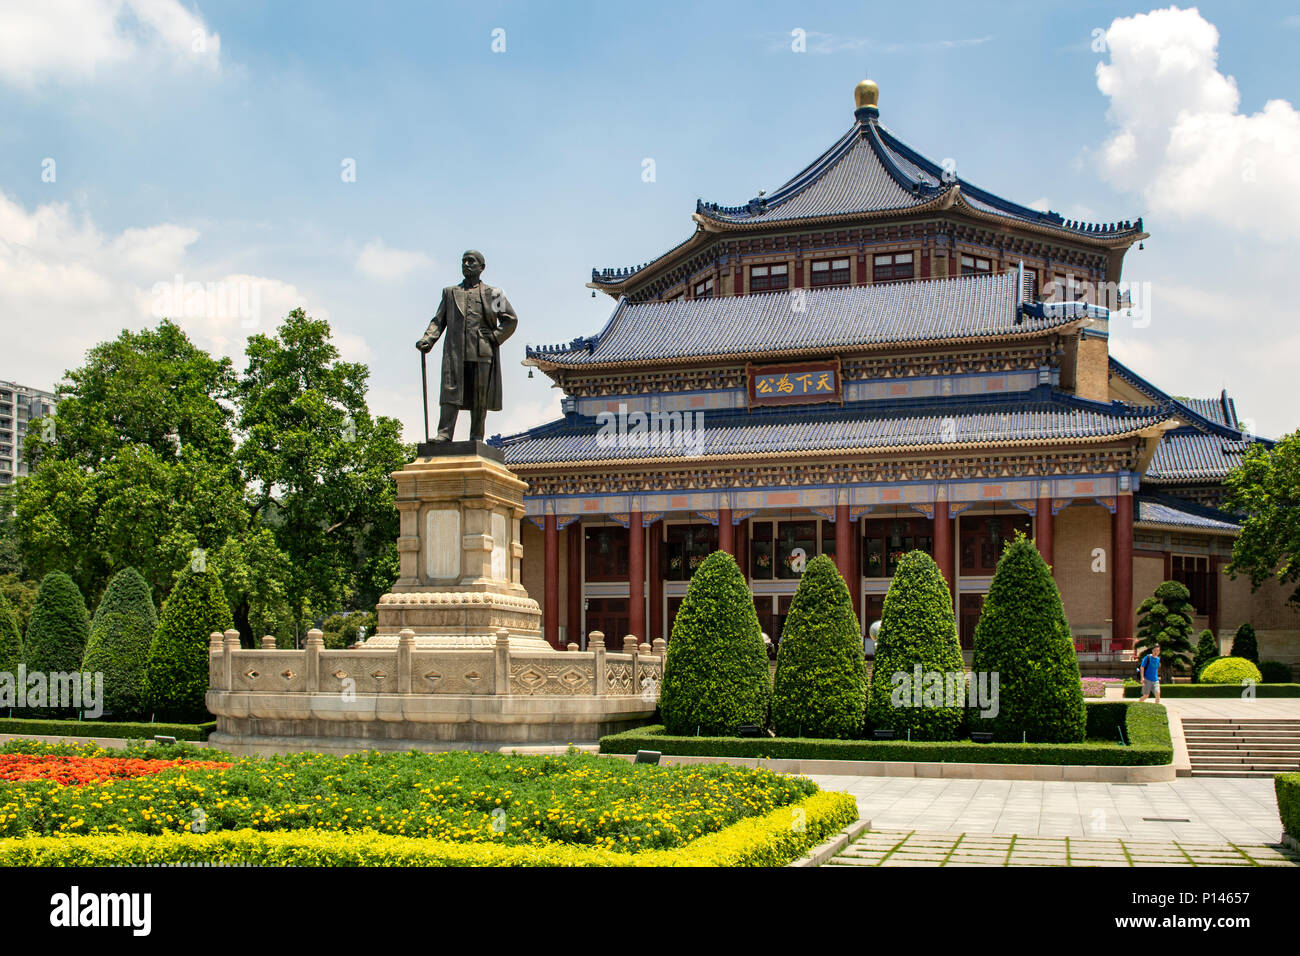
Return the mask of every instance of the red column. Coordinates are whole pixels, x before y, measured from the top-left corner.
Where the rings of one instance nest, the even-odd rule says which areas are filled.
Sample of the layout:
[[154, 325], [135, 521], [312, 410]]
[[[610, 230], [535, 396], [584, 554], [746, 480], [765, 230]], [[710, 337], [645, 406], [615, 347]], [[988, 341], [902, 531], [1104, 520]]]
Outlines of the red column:
[[737, 562], [744, 577], [748, 580], [749, 576], [748, 551], [748, 522], [743, 520], [734, 532], [736, 547]]
[[545, 557], [544, 582], [543, 637], [554, 647], [559, 648], [558, 626], [559, 616], [559, 590], [558, 569], [559, 565], [557, 524], [554, 514], [545, 514], [544, 519], [544, 553]]
[[1037, 501], [1034, 528], [1035, 542], [1045, 562], [1054, 569], [1053, 542], [1054, 518], [1050, 497], [1039, 497]]
[[723, 508], [718, 511], [718, 549], [726, 552], [734, 557], [736, 556], [734, 528], [731, 509]]
[[939, 501], [935, 503], [935, 514], [933, 525], [934, 558], [948, 586], [950, 593], [954, 593], [955, 580], [953, 562], [952, 518], [948, 515], [948, 502]]
[[651, 644], [655, 638], [663, 637], [663, 592], [661, 547], [662, 527], [657, 522], [649, 527], [649, 633], [642, 639]]
[[[644, 641], [647, 635], [646, 627], [644, 582], [645, 578], [644, 549], [644, 529], [641, 511], [632, 511], [629, 516], [629, 632], [637, 637], [637, 641]], [[619, 635], [620, 640], [625, 635]]]
[[580, 520], [575, 520], [568, 526], [566, 543], [568, 564], [567, 601], [567, 615], [566, 634], [568, 642], [580, 644], [582, 606], [582, 588], [581, 584], [582, 570], [582, 526]]
[[1133, 500], [1131, 495], [1119, 495], [1116, 499], [1116, 510], [1112, 518], [1112, 641], [1130, 645], [1133, 638]]
[[835, 537], [836, 547], [836, 564], [849, 589], [853, 594], [852, 555], [851, 533], [852, 527], [849, 515], [849, 506], [846, 504], [836, 505]]
[[849, 584], [855, 616], [861, 621], [862, 611], [861, 562], [861, 553], [860, 530], [857, 522], [850, 522], [850, 556], [851, 576], [849, 580]]
[[733, 295], [744, 295], [744, 277], [745, 267], [739, 259], [734, 266]]

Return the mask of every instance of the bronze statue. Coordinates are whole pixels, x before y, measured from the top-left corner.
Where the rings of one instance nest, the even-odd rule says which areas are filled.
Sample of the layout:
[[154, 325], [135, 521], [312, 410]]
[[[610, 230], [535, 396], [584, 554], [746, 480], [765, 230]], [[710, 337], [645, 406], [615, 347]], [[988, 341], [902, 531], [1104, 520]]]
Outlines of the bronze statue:
[[469, 249], [462, 256], [463, 282], [443, 290], [440, 305], [416, 347], [426, 355], [445, 332], [442, 367], [439, 422], [435, 442], [451, 442], [459, 409], [466, 408], [471, 410], [471, 441], [483, 441], [486, 412], [502, 409], [502, 390], [499, 346], [517, 329], [517, 316], [501, 290], [479, 281], [486, 262], [481, 252]]

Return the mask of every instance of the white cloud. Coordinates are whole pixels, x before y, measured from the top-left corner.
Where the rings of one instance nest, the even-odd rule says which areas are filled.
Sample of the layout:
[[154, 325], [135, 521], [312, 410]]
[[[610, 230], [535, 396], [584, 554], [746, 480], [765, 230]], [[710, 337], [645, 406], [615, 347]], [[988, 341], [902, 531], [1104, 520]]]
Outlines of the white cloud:
[[107, 69], [167, 61], [202, 65], [213, 70], [219, 68], [220, 36], [210, 31], [203, 19], [176, 0], [43, 0], [0, 4], [0, 80], [28, 89], [44, 82], [68, 83], [86, 80]]
[[[37, 387], [49, 387], [61, 379], [64, 370], [80, 365], [87, 348], [118, 335], [122, 329], [154, 326], [164, 315], [179, 324], [200, 348], [230, 356], [241, 366], [245, 339], [255, 332], [272, 333], [285, 314], [301, 305], [316, 318], [329, 319], [328, 313], [309, 304], [306, 294], [294, 284], [270, 277], [213, 269], [193, 260], [187, 250], [200, 236], [195, 229], [170, 223], [126, 229], [115, 235], [105, 235], [85, 216], [77, 217], [66, 203], [50, 203], [30, 212], [0, 192], [0, 309], [11, 344], [1, 376]], [[363, 341], [354, 336], [335, 335], [341, 350], [350, 360], [367, 361], [371, 356]]]
[[381, 239], [376, 238], [364, 246], [356, 262], [357, 269], [374, 278], [388, 280], [399, 280], [414, 271], [433, 268], [433, 259], [423, 252], [403, 250], [387, 247]]
[[1218, 30], [1194, 9], [1170, 8], [1114, 20], [1105, 34], [1110, 60], [1097, 66], [1097, 88], [1110, 99], [1109, 117], [1117, 128], [1098, 153], [1103, 173], [1118, 186], [1143, 193], [1151, 213], [1209, 221], [1276, 239], [1300, 236], [1300, 113], [1285, 99], [1270, 99], [1258, 113], [1242, 114], [1236, 81], [1218, 70]]

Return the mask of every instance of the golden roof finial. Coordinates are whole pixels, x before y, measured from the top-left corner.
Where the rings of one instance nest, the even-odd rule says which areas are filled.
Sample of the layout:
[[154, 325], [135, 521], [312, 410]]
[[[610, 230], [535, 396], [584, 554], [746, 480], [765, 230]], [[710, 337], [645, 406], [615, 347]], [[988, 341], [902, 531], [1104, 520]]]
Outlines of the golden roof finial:
[[875, 82], [869, 79], [864, 79], [855, 86], [855, 109], [861, 109], [867, 107], [878, 108], [879, 88]]

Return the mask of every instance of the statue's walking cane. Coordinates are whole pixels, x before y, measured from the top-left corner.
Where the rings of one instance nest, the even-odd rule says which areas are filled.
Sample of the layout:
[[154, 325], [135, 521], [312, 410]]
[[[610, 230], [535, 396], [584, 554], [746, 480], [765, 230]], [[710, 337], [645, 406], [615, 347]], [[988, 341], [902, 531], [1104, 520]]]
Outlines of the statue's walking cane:
[[425, 433], [425, 443], [429, 444], [429, 424], [428, 401], [427, 374], [427, 352], [421, 351], [422, 386], [423, 394], [424, 425]]

